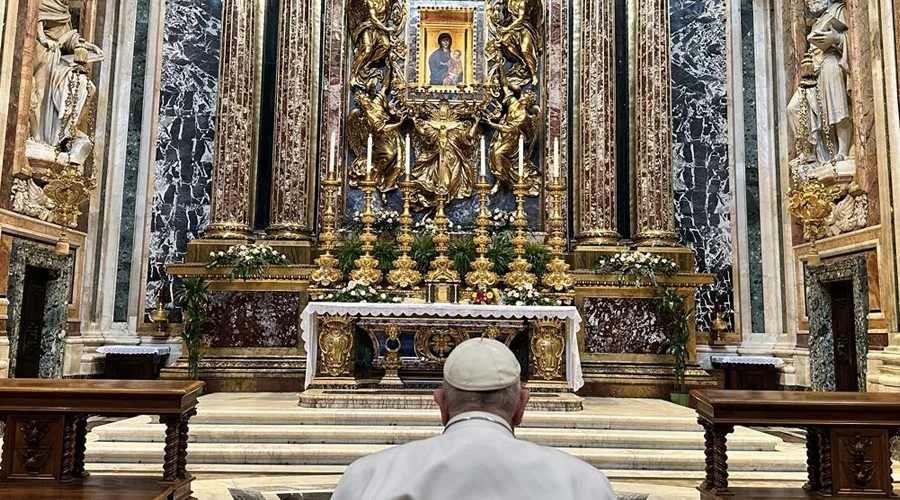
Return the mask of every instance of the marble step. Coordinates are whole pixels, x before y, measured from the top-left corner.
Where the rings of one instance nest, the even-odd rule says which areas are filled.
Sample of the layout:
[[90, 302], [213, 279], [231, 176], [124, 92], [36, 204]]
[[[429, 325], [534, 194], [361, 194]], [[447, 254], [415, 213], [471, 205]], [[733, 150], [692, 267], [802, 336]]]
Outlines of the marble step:
[[[257, 444], [272, 443], [297, 444], [400, 444], [437, 435], [443, 431], [439, 426], [383, 426], [299, 425], [295, 426], [279, 425], [207, 425], [191, 425], [190, 438], [192, 443], [234, 443]], [[524, 427], [517, 430], [517, 437], [545, 446], [583, 448], [673, 449], [702, 450], [704, 445], [703, 433], [687, 431], [664, 431], [648, 432], [643, 430], [532, 428]], [[140, 424], [141, 418], [134, 423], [122, 422], [96, 428], [91, 435], [97, 442], [164, 442], [164, 426], [159, 424]], [[746, 429], [738, 429], [728, 440], [729, 450], [744, 451], [774, 451], [782, 441], [777, 438]]]
[[[190, 420], [192, 426], [200, 424], [245, 425], [250, 421], [255, 425], [387, 425], [410, 426], [434, 426], [440, 419], [439, 412], [432, 410], [378, 410], [314, 409], [296, 408], [287, 410], [274, 410], [263, 412], [256, 410], [236, 410], [218, 409], [202, 410]], [[554, 428], [693, 431], [702, 431], [695, 416], [667, 415], [602, 415], [577, 412], [526, 412], [522, 427], [550, 427]]]
[[[193, 443], [188, 448], [188, 461], [192, 464], [268, 464], [347, 465], [359, 458], [390, 447], [390, 445], [364, 444], [289, 444], [269, 443], [259, 446], [248, 446], [242, 443]], [[576, 448], [558, 448], [602, 469], [673, 470], [703, 470], [705, 466], [705, 456], [702, 450], [663, 450]], [[95, 442], [88, 445], [86, 458], [88, 462], [162, 464], [163, 443], [109, 442]], [[792, 452], [774, 451], [735, 451], [729, 453], [729, 471], [741, 471], [801, 472], [806, 470], [805, 454], [797, 450]]]

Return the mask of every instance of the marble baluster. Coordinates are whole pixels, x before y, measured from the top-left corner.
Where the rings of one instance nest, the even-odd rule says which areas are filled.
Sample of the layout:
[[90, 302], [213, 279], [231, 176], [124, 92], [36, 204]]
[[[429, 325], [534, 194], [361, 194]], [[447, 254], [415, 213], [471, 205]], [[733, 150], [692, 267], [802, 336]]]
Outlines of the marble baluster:
[[311, 117], [312, 101], [313, 36], [310, 2], [306, 0], [282, 0], [280, 12], [278, 71], [276, 82], [274, 149], [271, 201], [271, 223], [267, 230], [268, 236], [283, 239], [308, 239], [311, 231], [309, 220], [309, 183], [314, 162], [310, 159], [311, 146], [314, 142]]
[[251, 0], [224, 0], [222, 6], [222, 20], [219, 67], [217, 84], [218, 88], [213, 155], [213, 175], [210, 223], [203, 234], [208, 238], [247, 238], [251, 233], [251, 178], [253, 142], [254, 81], [257, 69], [257, 3]]
[[674, 227], [672, 109], [670, 51], [670, 0], [643, 0], [638, 3], [635, 58], [636, 66], [636, 121], [640, 128], [636, 140], [636, 150], [637, 233], [634, 238], [638, 244], [669, 246], [678, 244]]
[[580, 116], [582, 167], [579, 171], [579, 229], [577, 239], [578, 245], [616, 245], [620, 238], [616, 223], [616, 137], [615, 114], [616, 91], [615, 62], [615, 36], [614, 5], [612, 0], [591, 0], [583, 4], [581, 63], [581, 101], [584, 109]]

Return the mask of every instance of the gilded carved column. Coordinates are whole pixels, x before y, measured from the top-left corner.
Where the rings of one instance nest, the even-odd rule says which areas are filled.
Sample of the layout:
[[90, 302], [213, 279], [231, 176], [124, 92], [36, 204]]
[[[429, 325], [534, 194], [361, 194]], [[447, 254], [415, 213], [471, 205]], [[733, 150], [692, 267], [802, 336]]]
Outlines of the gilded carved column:
[[639, 245], [677, 245], [677, 239], [674, 229], [672, 113], [670, 50], [670, 21], [669, 0], [642, 0], [637, 3], [637, 18], [635, 59], [636, 67], [636, 108], [635, 119], [637, 124], [636, 151], [637, 233], [634, 238]]
[[579, 245], [616, 245], [620, 238], [616, 224], [616, 130], [615, 117], [616, 101], [614, 4], [612, 0], [590, 0], [583, 4], [581, 59], [581, 103], [580, 123], [582, 160], [578, 175], [579, 230], [577, 240]]
[[218, 87], [213, 158], [212, 195], [210, 222], [203, 235], [208, 238], [245, 238], [251, 234], [250, 208], [251, 192], [251, 161], [253, 146], [254, 83], [257, 64], [257, 24], [256, 19], [257, 3], [252, 0], [224, 0], [222, 7], [222, 22], [218, 77]]
[[311, 231], [309, 219], [309, 183], [312, 176], [311, 144], [313, 144], [311, 116], [313, 103], [312, 80], [314, 42], [312, 37], [314, 24], [308, 0], [282, 0], [280, 12], [278, 68], [275, 92], [276, 92], [271, 204], [271, 223], [267, 230], [269, 237], [285, 239], [307, 239]]

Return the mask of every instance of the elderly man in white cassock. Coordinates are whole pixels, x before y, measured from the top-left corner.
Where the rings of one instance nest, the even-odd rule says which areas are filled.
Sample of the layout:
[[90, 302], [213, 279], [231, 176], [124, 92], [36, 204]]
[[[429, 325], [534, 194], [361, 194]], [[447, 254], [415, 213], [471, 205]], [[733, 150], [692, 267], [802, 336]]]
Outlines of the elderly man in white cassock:
[[348, 468], [332, 496], [332, 500], [428, 500], [567, 499], [615, 500], [615, 496], [606, 477], [591, 465], [563, 452], [516, 439], [512, 430], [521, 423], [529, 392], [520, 386], [520, 365], [511, 351], [503, 343], [485, 338], [474, 338], [459, 344], [447, 358], [444, 368], [443, 388], [435, 391], [434, 397], [440, 409], [444, 431], [441, 435], [396, 447], [359, 459]]

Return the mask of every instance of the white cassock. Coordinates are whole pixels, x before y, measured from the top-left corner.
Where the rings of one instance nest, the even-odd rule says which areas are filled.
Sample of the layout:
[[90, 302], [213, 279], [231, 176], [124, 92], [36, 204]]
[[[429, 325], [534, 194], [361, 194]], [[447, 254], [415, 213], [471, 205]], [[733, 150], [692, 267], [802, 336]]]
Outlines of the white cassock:
[[484, 412], [466, 412], [451, 419], [442, 435], [392, 448], [359, 459], [348, 468], [332, 496], [332, 500], [495, 500], [504, 499], [527, 500], [535, 499], [558, 500], [616, 500], [615, 495], [606, 477], [594, 467], [564, 452], [516, 439], [507, 423], [499, 416]]

